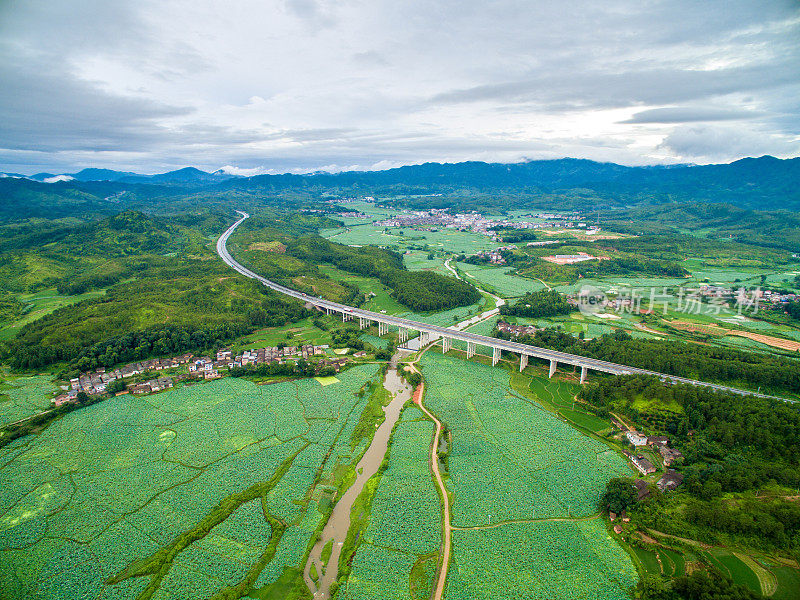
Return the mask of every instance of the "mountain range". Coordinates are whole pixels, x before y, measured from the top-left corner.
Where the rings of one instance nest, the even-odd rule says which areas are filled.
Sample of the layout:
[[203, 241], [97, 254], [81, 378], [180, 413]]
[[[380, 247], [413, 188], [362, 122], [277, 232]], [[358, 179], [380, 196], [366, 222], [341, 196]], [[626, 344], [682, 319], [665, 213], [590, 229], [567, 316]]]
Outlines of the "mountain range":
[[[348, 197], [368, 195], [399, 198], [413, 205], [414, 195], [435, 194], [444, 197], [435, 200], [440, 206], [465, 207], [476, 198], [514, 208], [546, 204], [567, 204], [576, 208], [587, 203], [614, 208], [680, 202], [726, 203], [755, 210], [800, 209], [800, 158], [784, 159], [765, 156], [758, 158], [746, 158], [728, 164], [633, 167], [580, 159], [537, 160], [511, 164], [476, 162], [448, 163], [428, 163], [379, 171], [356, 171], [332, 173], [237, 176], [221, 171], [207, 172], [191, 167], [154, 175], [90, 168], [67, 174], [41, 173], [25, 178], [13, 173], [0, 178], [0, 213], [10, 211], [39, 212], [53, 206], [62, 207], [74, 203], [92, 205], [96, 210], [110, 204], [119, 204], [122, 200], [162, 204], [169, 198], [193, 196], [200, 202], [219, 202], [234, 196], [240, 201], [268, 199], [277, 204], [290, 198], [314, 203], [325, 193]], [[419, 198], [419, 205], [435, 202], [429, 198]]]

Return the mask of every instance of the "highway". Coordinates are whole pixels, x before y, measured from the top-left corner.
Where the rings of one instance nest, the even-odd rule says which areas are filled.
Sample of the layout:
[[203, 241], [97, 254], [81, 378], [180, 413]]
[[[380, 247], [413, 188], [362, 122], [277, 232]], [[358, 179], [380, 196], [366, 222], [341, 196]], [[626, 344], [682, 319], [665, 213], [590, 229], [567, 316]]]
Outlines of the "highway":
[[581, 356], [490, 337], [410, 320], [390, 315], [370, 311], [334, 302], [300, 292], [267, 279], [246, 268], [234, 259], [227, 250], [227, 240], [239, 225], [248, 218], [249, 214], [236, 210], [242, 216], [219, 237], [216, 247], [217, 252], [225, 263], [241, 274], [258, 281], [275, 291], [321, 308], [341, 313], [346, 316], [364, 319], [429, 334], [432, 341], [444, 336], [453, 340], [458, 340], [486, 347], [499, 349], [519, 354], [597, 371], [620, 375], [637, 374], [658, 376], [662, 381], [700, 386], [743, 395], [751, 395], [766, 398], [786, 399], [722, 385], [695, 380]]

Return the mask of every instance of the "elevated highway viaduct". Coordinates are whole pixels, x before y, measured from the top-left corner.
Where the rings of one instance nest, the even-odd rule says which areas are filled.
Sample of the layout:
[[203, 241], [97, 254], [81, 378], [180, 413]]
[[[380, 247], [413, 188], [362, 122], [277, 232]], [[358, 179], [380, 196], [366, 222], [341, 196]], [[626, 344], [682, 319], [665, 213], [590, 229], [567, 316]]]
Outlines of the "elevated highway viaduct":
[[493, 366], [497, 364], [503, 351], [520, 354], [520, 370], [524, 369], [531, 357], [549, 361], [551, 378], [559, 363], [581, 368], [580, 382], [584, 382], [589, 370], [619, 375], [639, 374], [657, 376], [664, 382], [695, 385], [738, 394], [772, 398], [777, 397], [740, 389], [600, 360], [476, 334], [451, 328], [442, 327], [349, 306], [300, 292], [267, 279], [246, 268], [233, 258], [227, 249], [228, 238], [242, 222], [250, 215], [242, 211], [236, 211], [242, 216], [220, 236], [216, 245], [217, 252], [224, 262], [241, 274], [258, 281], [276, 292], [292, 297], [330, 313], [341, 313], [343, 322], [358, 319], [361, 329], [374, 323], [378, 325], [379, 335], [383, 335], [394, 329], [398, 330], [400, 343], [406, 342], [414, 330], [420, 334], [420, 348], [439, 339], [445, 352], [451, 348], [454, 340], [467, 343], [467, 358], [474, 356], [479, 345], [491, 350]]

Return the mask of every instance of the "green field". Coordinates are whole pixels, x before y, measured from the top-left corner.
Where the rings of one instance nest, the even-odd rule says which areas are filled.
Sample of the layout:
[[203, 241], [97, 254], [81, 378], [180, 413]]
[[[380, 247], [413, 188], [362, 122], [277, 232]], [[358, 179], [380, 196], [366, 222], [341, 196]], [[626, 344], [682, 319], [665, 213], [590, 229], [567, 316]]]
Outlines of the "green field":
[[452, 273], [444, 266], [444, 262], [441, 258], [428, 259], [428, 253], [423, 251], [410, 251], [403, 255], [404, 264], [408, 270], [414, 271], [423, 270], [431, 270], [445, 275], [452, 276]]
[[[435, 564], [441, 539], [440, 503], [428, 465], [428, 454], [434, 424], [424, 418], [420, 410], [411, 406], [405, 409], [393, 435], [388, 468], [381, 477], [371, 508], [370, 521], [355, 555], [351, 573], [340, 596], [343, 600], [365, 600], [379, 598], [402, 600], [428, 597], [434, 573], [420, 568], [423, 561]], [[415, 590], [412, 597], [409, 590], [413, 567], [422, 577], [414, 577]]]
[[411, 247], [416, 248], [427, 246], [434, 251], [438, 250], [455, 253], [475, 254], [482, 250], [493, 250], [499, 245], [486, 236], [479, 234], [451, 229], [440, 229], [436, 231], [416, 230], [409, 228], [387, 228], [377, 227], [371, 224], [363, 225], [352, 225], [349, 229], [321, 230], [320, 234], [341, 244], [360, 246], [371, 245], [388, 247], [403, 251]]
[[0, 384], [0, 425], [8, 424], [33, 415], [50, 408], [53, 395], [58, 389], [52, 382], [52, 378], [44, 375], [14, 377], [7, 379]]
[[[422, 357], [422, 371], [427, 383], [426, 404], [452, 431], [453, 441], [448, 461], [449, 488], [453, 495], [453, 526], [461, 528], [478, 528], [467, 532], [458, 531], [454, 539], [454, 558], [456, 569], [448, 585], [448, 598], [519, 597], [523, 591], [534, 598], [541, 585], [548, 585], [562, 597], [626, 598], [626, 588], [633, 583], [635, 572], [626, 554], [609, 538], [601, 524], [576, 521], [596, 514], [597, 500], [608, 479], [629, 473], [624, 460], [607, 446], [581, 434], [536, 402], [523, 399], [509, 385], [509, 371], [430, 352]], [[603, 569], [620, 576], [597, 577], [596, 560], [608, 560]], [[555, 383], [542, 383], [547, 388], [554, 386], [547, 398], [562, 394]], [[587, 545], [599, 551], [574, 554], [574, 549], [583, 549]], [[593, 574], [592, 578], [577, 575], [580, 570]]]
[[460, 271], [465, 274], [467, 281], [480, 284], [487, 289], [505, 298], [513, 298], [522, 296], [526, 293], [545, 289], [545, 285], [539, 280], [512, 275], [510, 267], [502, 267], [475, 265], [460, 262], [456, 265]]
[[624, 550], [610, 537], [599, 519], [581, 522], [510, 523], [497, 528], [456, 531], [453, 540], [455, 557], [448, 580], [445, 599], [454, 600], [540, 598], [555, 600], [572, 600], [578, 598], [589, 600], [621, 600], [629, 598], [629, 591], [636, 583], [636, 572]]
[[[249, 578], [257, 588], [274, 582], [287, 566], [298, 567], [322, 515], [316, 508], [321, 492], [317, 483], [328, 481], [336, 464], [349, 465], [363, 447], [363, 442], [351, 449], [351, 438], [367, 400], [356, 392], [377, 375], [377, 365], [364, 365], [338, 374], [340, 382], [325, 386], [312, 379], [262, 386], [231, 378], [184, 387], [147, 397], [119, 396], [65, 415], [38, 435], [18, 440], [0, 452], [0, 598], [132, 598], [151, 585], [157, 599], [210, 597]], [[274, 558], [264, 551], [277, 543]]]

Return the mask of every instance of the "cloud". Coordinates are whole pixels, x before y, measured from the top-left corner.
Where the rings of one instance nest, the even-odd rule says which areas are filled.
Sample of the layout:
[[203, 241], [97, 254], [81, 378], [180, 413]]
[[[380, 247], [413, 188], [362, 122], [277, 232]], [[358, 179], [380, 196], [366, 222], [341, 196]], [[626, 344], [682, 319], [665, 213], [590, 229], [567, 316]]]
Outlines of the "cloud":
[[654, 123], [669, 124], [678, 123], [718, 121], [752, 119], [764, 116], [764, 113], [744, 109], [708, 107], [696, 106], [698, 107], [669, 107], [650, 109], [636, 113], [630, 118], [619, 122], [625, 124]]
[[41, 181], [44, 183], [55, 183], [68, 181], [72, 181], [74, 179], [72, 176], [61, 174], [63, 175], [58, 175], [51, 177], [45, 178]]
[[230, 165], [226, 165], [218, 169], [219, 172], [231, 175], [249, 177], [258, 175], [267, 174], [270, 170], [262, 166], [250, 168], [243, 168]]
[[[189, 11], [181, 0], [83, 0], [75, 4], [31, 0], [4, 5], [0, 33], [0, 168], [23, 172], [71, 172], [88, 165], [153, 173], [192, 164], [211, 171], [221, 165], [247, 172], [292, 172], [473, 159], [515, 161], [523, 157], [548, 158], [574, 156], [635, 164], [678, 161], [687, 155], [727, 160], [764, 152], [786, 156], [800, 152], [796, 137], [800, 132], [800, 45], [800, 6], [784, 0], [666, 1], [639, 2], [578, 0], [565, 5], [536, 0], [461, 1], [317, 0], [242, 0], [221, 11], [216, 3], [198, 0]], [[735, 131], [698, 126], [736, 123]]]
[[725, 159], [730, 156], [755, 156], [770, 154], [781, 156], [796, 154], [800, 148], [797, 140], [790, 137], [767, 132], [743, 129], [739, 127], [725, 126], [697, 125], [693, 126], [681, 126], [675, 129], [664, 139], [659, 148], [667, 150], [684, 159], [700, 160], [705, 162]]

